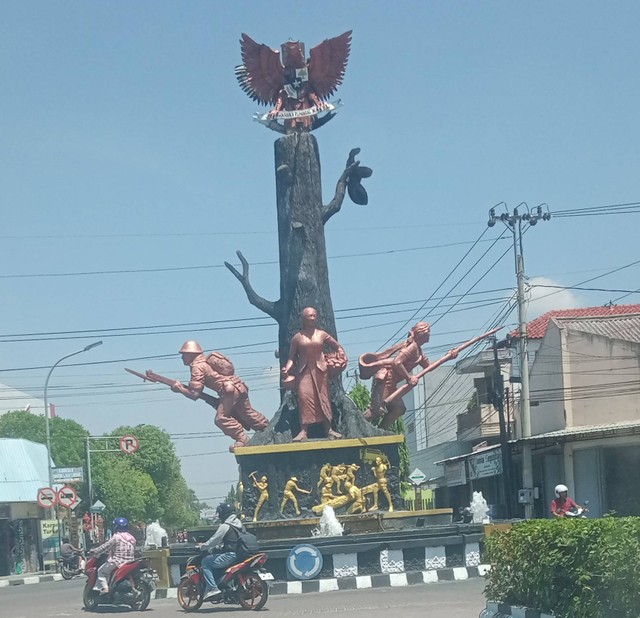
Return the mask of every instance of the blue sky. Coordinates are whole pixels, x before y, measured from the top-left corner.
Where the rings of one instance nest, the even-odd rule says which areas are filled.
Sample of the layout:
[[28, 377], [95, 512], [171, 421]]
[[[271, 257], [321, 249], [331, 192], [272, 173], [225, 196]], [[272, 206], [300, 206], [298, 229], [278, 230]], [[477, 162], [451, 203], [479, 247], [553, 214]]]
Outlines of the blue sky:
[[[552, 212], [638, 201], [640, 105], [637, 38], [638, 3], [525, 2], [169, 2], [158, 0], [131, 2], [4, 2], [0, 22], [0, 133], [2, 224], [0, 232], [0, 382], [41, 397], [46, 369], [17, 369], [50, 366], [59, 358], [99, 338], [105, 344], [73, 360], [83, 365], [55, 369], [49, 395], [61, 416], [77, 420], [97, 434], [124, 423], [155, 423], [175, 434], [215, 432], [209, 407], [152, 387], [144, 387], [123, 371], [124, 365], [185, 378], [179, 358], [145, 359], [175, 353], [185, 339], [195, 337], [208, 349], [225, 349], [251, 388], [253, 404], [270, 418], [277, 407], [276, 326], [248, 304], [240, 286], [222, 264], [241, 249], [252, 264], [253, 287], [266, 298], [276, 299], [278, 288], [273, 142], [278, 136], [251, 120], [258, 107], [237, 87], [233, 69], [240, 61], [240, 32], [276, 48], [290, 38], [303, 40], [308, 48], [352, 28], [353, 45], [345, 79], [336, 96], [345, 104], [335, 119], [316, 132], [321, 156], [325, 202], [330, 200], [350, 148], [362, 147], [361, 160], [375, 171], [367, 183], [369, 206], [345, 205], [326, 227], [333, 303], [339, 317], [337, 330], [351, 360], [391, 338], [437, 288], [486, 227], [487, 211], [495, 204], [547, 204]], [[538, 225], [525, 235], [526, 274], [568, 287], [637, 260], [637, 213], [618, 216], [559, 218]], [[511, 252], [493, 266], [510, 242], [503, 238], [451, 293], [478, 292], [439, 318], [458, 297], [447, 299], [426, 318], [434, 321], [430, 357], [479, 332], [498, 313], [515, 282]], [[237, 471], [225, 437], [175, 436], [185, 475], [201, 499], [223, 495]], [[546, 298], [530, 308], [530, 318], [549, 308], [605, 304], [624, 293], [574, 290]], [[608, 289], [637, 290], [639, 266], [632, 266], [586, 285]], [[447, 292], [504, 230], [492, 228], [435, 297]], [[534, 287], [533, 299], [554, 290]], [[637, 292], [619, 302], [640, 302]], [[426, 317], [435, 299], [417, 317]], [[121, 271], [179, 269], [134, 273]]]

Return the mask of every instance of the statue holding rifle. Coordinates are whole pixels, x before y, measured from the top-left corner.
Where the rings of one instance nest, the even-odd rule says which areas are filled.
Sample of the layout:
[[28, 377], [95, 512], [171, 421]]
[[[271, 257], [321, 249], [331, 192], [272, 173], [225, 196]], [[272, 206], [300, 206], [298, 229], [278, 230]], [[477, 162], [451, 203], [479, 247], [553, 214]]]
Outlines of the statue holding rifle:
[[[245, 446], [249, 439], [245, 430], [261, 431], [267, 427], [268, 421], [262, 414], [252, 408], [248, 394], [248, 388], [235, 373], [234, 365], [222, 354], [214, 352], [206, 356], [197, 341], [186, 341], [180, 350], [183, 363], [190, 367], [191, 373], [189, 384], [185, 386], [180, 382], [149, 371], [143, 374], [127, 369], [131, 373], [146, 380], [163, 383], [171, 387], [174, 392], [178, 392], [193, 400], [201, 399], [216, 409], [215, 424], [226, 434], [236, 441], [229, 449], [232, 453], [236, 447]], [[205, 387], [214, 390], [219, 396], [215, 397], [204, 392]]]
[[[360, 375], [362, 379], [374, 378], [371, 393], [371, 404], [364, 417], [373, 422], [381, 421], [379, 426], [388, 430], [395, 420], [404, 414], [406, 408], [401, 397], [416, 386], [421, 377], [448, 361], [456, 358], [461, 351], [498, 331], [501, 327], [493, 329], [458, 346], [434, 362], [430, 362], [422, 352], [422, 345], [428, 343], [430, 336], [430, 324], [421, 321], [414, 325], [409, 332], [406, 340], [378, 353], [368, 353], [361, 355], [359, 359]], [[417, 375], [412, 374], [413, 369], [419, 365], [423, 368]], [[403, 380], [407, 381], [403, 386], [397, 387]]]

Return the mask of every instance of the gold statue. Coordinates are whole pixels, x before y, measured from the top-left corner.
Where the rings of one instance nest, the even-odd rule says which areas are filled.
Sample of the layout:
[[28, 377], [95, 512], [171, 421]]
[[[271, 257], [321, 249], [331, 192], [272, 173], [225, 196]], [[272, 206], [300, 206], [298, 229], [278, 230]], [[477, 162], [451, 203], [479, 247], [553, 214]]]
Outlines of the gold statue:
[[373, 505], [371, 510], [378, 510], [378, 500], [379, 492], [382, 491], [388, 502], [390, 513], [394, 510], [390, 493], [388, 489], [388, 484], [386, 474], [389, 468], [388, 459], [386, 463], [382, 457], [376, 457], [375, 464], [371, 469], [376, 479], [376, 483], [367, 487], [366, 489], [366, 493], [373, 493]]
[[329, 462], [320, 468], [319, 479], [317, 485], [317, 487], [324, 485], [327, 479], [330, 479], [331, 475], [332, 466]]
[[256, 472], [249, 473], [249, 477], [253, 480], [253, 486], [260, 491], [260, 495], [255, 509], [253, 518], [253, 522], [257, 522], [258, 518], [259, 512], [265, 502], [269, 499], [268, 486], [268, 480], [266, 475], [263, 475], [259, 481], [255, 478]]
[[[356, 464], [350, 464], [346, 466], [346, 480], [350, 482], [351, 484], [355, 484], [355, 476], [356, 472], [361, 468]], [[346, 486], [346, 481], [345, 483], [345, 488]]]
[[347, 492], [352, 501], [349, 513], [354, 514], [366, 512], [366, 500], [364, 496], [363, 491], [350, 481], [348, 479], [344, 485]]
[[283, 498], [279, 512], [283, 513], [286, 505], [289, 501], [293, 504], [296, 514], [300, 516], [300, 511], [297, 499], [294, 492], [295, 491], [306, 494], [311, 494], [310, 490], [301, 489], [297, 484], [298, 480], [297, 477], [293, 476], [286, 482], [284, 489]]
[[338, 496], [333, 496], [325, 502], [321, 504], [312, 507], [312, 511], [316, 514], [321, 514], [325, 506], [330, 506], [334, 508], [338, 508], [346, 505], [350, 503], [352, 499], [350, 495], [342, 495]]
[[242, 510], [243, 506], [243, 499], [244, 485], [240, 479], [237, 484], [236, 495], [236, 511], [240, 514], [240, 518], [243, 518]]
[[328, 503], [333, 497], [333, 482], [331, 477], [327, 477], [322, 488], [321, 493], [321, 505]]
[[331, 477], [332, 481], [335, 486], [336, 490], [336, 494], [342, 494], [343, 492], [341, 488], [341, 482], [347, 479], [346, 470], [346, 466], [343, 464], [332, 467], [331, 472]]

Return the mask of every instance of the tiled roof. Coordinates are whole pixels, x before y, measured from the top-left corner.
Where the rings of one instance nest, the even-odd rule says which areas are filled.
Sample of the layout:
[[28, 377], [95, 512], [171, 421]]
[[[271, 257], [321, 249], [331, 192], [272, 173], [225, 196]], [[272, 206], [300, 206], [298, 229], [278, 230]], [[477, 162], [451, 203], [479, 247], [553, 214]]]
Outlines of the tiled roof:
[[588, 334], [601, 336], [610, 339], [628, 342], [640, 343], [640, 314], [635, 315], [615, 316], [610, 316], [597, 318], [569, 319], [565, 318], [557, 320], [563, 327]]
[[[574, 309], [552, 310], [527, 323], [527, 333], [528, 339], [541, 339], [546, 332], [548, 323], [551, 318], [589, 318], [608, 317], [622, 315], [640, 314], [640, 304], [602, 306]], [[519, 330], [517, 329], [510, 334], [514, 337], [519, 336]]]

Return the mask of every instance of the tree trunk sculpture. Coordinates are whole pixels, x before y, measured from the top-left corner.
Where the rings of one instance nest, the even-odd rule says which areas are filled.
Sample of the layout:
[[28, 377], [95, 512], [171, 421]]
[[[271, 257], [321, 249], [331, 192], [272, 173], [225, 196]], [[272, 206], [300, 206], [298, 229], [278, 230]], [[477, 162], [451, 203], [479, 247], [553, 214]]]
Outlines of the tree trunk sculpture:
[[[347, 190], [354, 201], [366, 205], [367, 195], [360, 183], [361, 178], [369, 176], [372, 172], [354, 159], [360, 149], [353, 149], [350, 153], [345, 169], [338, 180], [334, 197], [328, 205], [322, 204], [320, 164], [317, 141], [309, 132], [294, 132], [275, 141], [275, 160], [280, 268], [280, 300], [269, 301], [258, 295], [252, 287], [249, 278], [249, 264], [241, 252], [236, 252], [242, 265], [242, 273], [225, 261], [226, 266], [242, 284], [250, 303], [277, 321], [279, 326], [279, 355], [281, 368], [286, 363], [291, 339], [300, 328], [300, 311], [307, 306], [313, 306], [318, 310], [319, 327], [338, 339], [330, 291], [324, 229], [326, 222], [340, 210]], [[331, 380], [330, 389], [334, 428], [346, 438], [364, 437], [388, 434], [368, 423], [344, 391], [340, 377]], [[299, 430], [296, 396], [292, 391], [283, 393], [280, 407], [266, 430], [254, 435], [250, 444], [288, 443]]]

